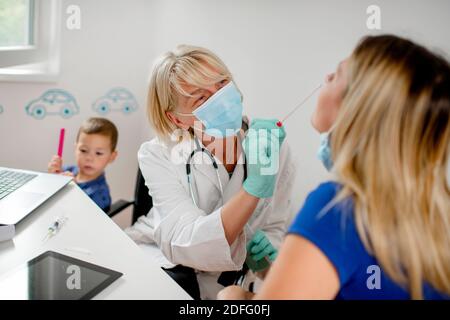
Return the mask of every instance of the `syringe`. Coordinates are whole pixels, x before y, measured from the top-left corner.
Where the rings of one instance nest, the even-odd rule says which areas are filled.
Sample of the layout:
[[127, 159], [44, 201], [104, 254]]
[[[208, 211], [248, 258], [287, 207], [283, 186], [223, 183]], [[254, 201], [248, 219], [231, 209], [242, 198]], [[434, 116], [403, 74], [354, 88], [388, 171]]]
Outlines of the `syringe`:
[[53, 223], [48, 227], [48, 231], [43, 239], [43, 241], [47, 240], [48, 239], [57, 233], [62, 227], [68, 219], [67, 217], [57, 217]]

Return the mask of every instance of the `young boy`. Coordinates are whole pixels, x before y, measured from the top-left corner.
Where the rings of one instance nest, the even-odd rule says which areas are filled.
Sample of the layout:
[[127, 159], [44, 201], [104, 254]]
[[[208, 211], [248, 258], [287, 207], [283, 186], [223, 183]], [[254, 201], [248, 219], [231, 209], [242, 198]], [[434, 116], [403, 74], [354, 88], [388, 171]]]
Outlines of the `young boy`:
[[68, 166], [62, 166], [62, 160], [59, 156], [54, 155], [48, 165], [48, 172], [53, 173], [58, 173], [73, 176], [75, 181], [82, 190], [102, 209], [106, 212], [110, 209], [111, 199], [108, 185], [105, 178], [104, 170], [106, 166], [114, 161], [117, 156], [116, 148], [118, 137], [118, 132], [116, 126], [110, 121], [104, 118], [90, 118], [81, 125], [77, 135], [75, 153], [76, 165]]

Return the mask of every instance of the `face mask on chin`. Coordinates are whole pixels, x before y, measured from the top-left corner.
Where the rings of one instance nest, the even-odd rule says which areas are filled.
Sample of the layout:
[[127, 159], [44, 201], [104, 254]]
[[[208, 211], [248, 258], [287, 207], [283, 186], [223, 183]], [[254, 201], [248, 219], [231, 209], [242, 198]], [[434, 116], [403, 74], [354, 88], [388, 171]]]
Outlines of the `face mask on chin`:
[[330, 134], [329, 132], [325, 132], [327, 133], [322, 133], [320, 136], [320, 144], [319, 148], [317, 152], [317, 156], [327, 170], [327, 172], [331, 170], [333, 166], [333, 162], [331, 156], [331, 151], [329, 138]]

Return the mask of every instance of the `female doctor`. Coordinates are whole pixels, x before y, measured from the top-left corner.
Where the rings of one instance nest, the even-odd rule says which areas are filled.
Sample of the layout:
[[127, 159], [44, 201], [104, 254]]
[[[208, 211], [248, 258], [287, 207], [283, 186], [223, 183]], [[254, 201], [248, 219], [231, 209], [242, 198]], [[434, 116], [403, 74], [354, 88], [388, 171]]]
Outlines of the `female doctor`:
[[[291, 218], [290, 197], [294, 176], [294, 167], [285, 138], [284, 128], [279, 128], [274, 120], [254, 120], [250, 126], [242, 111], [242, 96], [225, 64], [213, 53], [203, 48], [183, 45], [165, 54], [156, 62], [151, 76], [148, 95], [148, 115], [157, 137], [143, 144], [138, 152], [139, 165], [153, 200], [153, 206], [147, 216], [143, 216], [131, 227], [126, 230], [129, 236], [158, 261], [161, 267], [195, 299], [215, 299], [217, 294], [224, 286], [235, 283], [242, 274], [237, 271], [247, 267], [254, 272], [263, 272], [275, 258], [280, 244]], [[248, 286], [251, 277], [246, 277], [247, 281], [241, 284]]]

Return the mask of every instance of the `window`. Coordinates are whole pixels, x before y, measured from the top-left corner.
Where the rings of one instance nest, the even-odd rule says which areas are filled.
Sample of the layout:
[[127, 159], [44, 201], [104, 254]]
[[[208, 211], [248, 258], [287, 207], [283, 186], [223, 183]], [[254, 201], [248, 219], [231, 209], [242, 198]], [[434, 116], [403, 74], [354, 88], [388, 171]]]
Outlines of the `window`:
[[59, 74], [60, 19], [61, 17], [61, 0], [0, 0], [0, 81], [56, 81]]
[[34, 45], [34, 0], [0, 0], [0, 49], [5, 50], [16, 48], [25, 48]]

